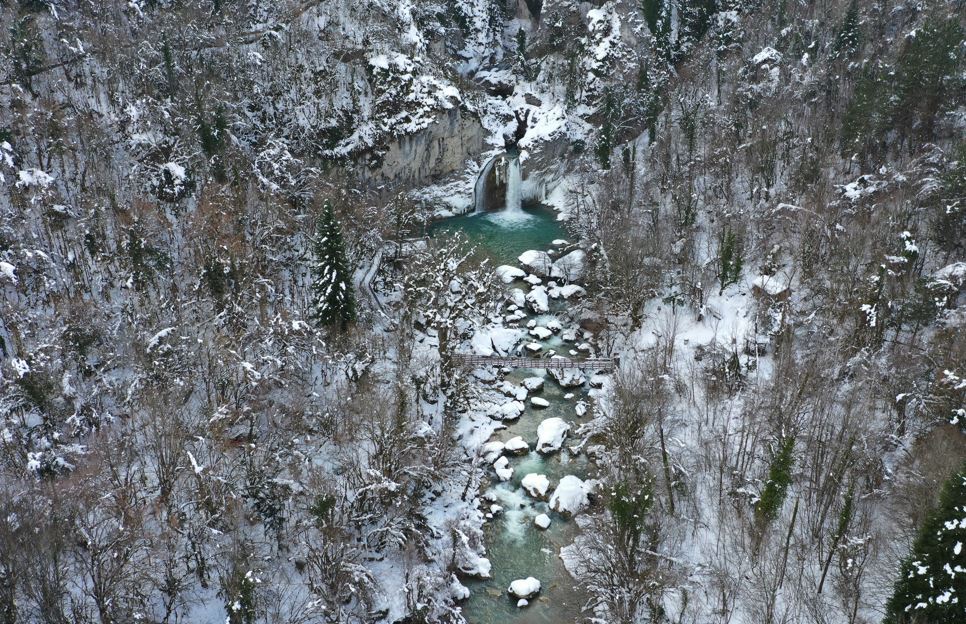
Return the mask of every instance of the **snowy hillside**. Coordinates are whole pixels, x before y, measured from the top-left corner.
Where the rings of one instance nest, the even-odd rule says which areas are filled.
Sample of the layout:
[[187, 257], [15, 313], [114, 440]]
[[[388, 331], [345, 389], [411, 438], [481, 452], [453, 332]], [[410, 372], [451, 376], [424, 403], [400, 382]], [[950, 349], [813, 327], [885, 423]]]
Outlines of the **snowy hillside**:
[[732, 0], [133, 0], [123, 1], [13, 0], [0, 4], [0, 623], [464, 623], [952, 623], [966, 620], [966, 13], [961, 0], [804, 2]]

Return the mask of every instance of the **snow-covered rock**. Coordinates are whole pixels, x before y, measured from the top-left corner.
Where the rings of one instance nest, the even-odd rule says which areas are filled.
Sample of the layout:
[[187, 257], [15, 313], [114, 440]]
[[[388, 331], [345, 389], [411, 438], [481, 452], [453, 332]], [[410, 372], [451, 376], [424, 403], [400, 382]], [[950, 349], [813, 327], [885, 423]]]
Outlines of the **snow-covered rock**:
[[503, 381], [496, 387], [506, 396], [522, 402], [527, 398], [528, 392], [526, 388], [512, 383], [508, 381]]
[[506, 323], [513, 323], [518, 322], [527, 317], [526, 313], [522, 310], [518, 309], [503, 318]]
[[520, 455], [527, 454], [530, 449], [529, 444], [520, 436], [515, 436], [506, 442], [504, 448], [506, 452], [515, 455]]
[[451, 579], [449, 587], [451, 598], [456, 601], [462, 601], [468, 599], [470, 596], [470, 590], [459, 581], [455, 575], [451, 575]]
[[555, 247], [562, 247], [568, 245], [569, 243], [567, 240], [563, 239], [555, 239], [550, 243]]
[[580, 298], [586, 296], [586, 291], [583, 287], [573, 284], [567, 285], [559, 288], [559, 294], [563, 299]]
[[491, 463], [495, 462], [503, 453], [505, 445], [502, 441], [492, 441], [484, 444], [480, 449], [480, 453], [484, 461]]
[[501, 265], [495, 269], [495, 273], [500, 280], [504, 283], [509, 284], [516, 280], [524, 278], [526, 276], [526, 272], [519, 268], [509, 265]]
[[782, 59], [782, 55], [778, 51], [771, 47], [765, 47], [751, 59], [751, 63], [755, 65], [759, 65], [763, 63], [780, 63]]
[[523, 333], [520, 329], [499, 327], [489, 327], [491, 328], [481, 329], [474, 334], [471, 342], [473, 354], [486, 356], [497, 355], [504, 355], [510, 352], [515, 345], [522, 338]]
[[496, 415], [491, 412], [490, 416], [502, 420], [515, 420], [519, 418], [525, 409], [525, 405], [522, 401], [514, 400], [503, 404], [495, 411]]
[[575, 412], [577, 417], [582, 417], [586, 414], [587, 410], [587, 403], [583, 401], [579, 401], [575, 406]]
[[560, 513], [574, 515], [585, 509], [589, 504], [588, 494], [591, 490], [590, 484], [573, 475], [567, 475], [562, 478], [550, 499], [550, 508]]
[[585, 378], [582, 372], [576, 368], [568, 368], [560, 370], [549, 369], [549, 373], [561, 387], [568, 388], [582, 386], [585, 382]]
[[521, 288], [514, 288], [510, 293], [509, 297], [512, 302], [520, 308], [524, 307], [526, 302], [525, 293]]
[[546, 529], [550, 527], [551, 521], [548, 515], [541, 513], [534, 518], [534, 525], [541, 529]]
[[528, 599], [540, 592], [541, 586], [540, 581], [533, 577], [528, 577], [525, 579], [514, 580], [510, 585], [507, 591], [513, 597], [519, 599]]
[[525, 599], [519, 599], [515, 605], [519, 608], [523, 608], [529, 605], [529, 601]]
[[[957, 288], [962, 287], [966, 282], [966, 262], [959, 261], [945, 266], [933, 273], [933, 280], [941, 282], [947, 282]], [[4, 263], [0, 263], [1, 268]]]
[[586, 265], [586, 253], [582, 250], [577, 249], [565, 255], [553, 263], [551, 269], [551, 277], [563, 279], [571, 282], [581, 280], [584, 274]]
[[546, 329], [554, 333], [556, 333], [562, 330], [562, 325], [557, 319], [553, 319], [546, 324]]
[[551, 453], [560, 449], [571, 426], [559, 416], [543, 420], [538, 427], [537, 432], [538, 438], [536, 450], [541, 453]]
[[505, 456], [500, 456], [493, 464], [494, 469], [498, 477], [502, 481], [507, 481], [513, 476], [513, 468], [509, 466], [509, 459]]
[[550, 405], [549, 401], [540, 397], [531, 397], [530, 402], [534, 407], [539, 408], [548, 408]]
[[539, 277], [535, 275], [531, 274], [526, 276], [523, 280], [524, 281], [532, 286], [540, 285], [544, 281]]
[[530, 392], [534, 392], [542, 390], [544, 383], [544, 378], [535, 376], [526, 378], [522, 381], [522, 385]]
[[790, 278], [782, 272], [774, 275], [760, 275], [753, 280], [752, 285], [752, 290], [755, 295], [760, 297], [765, 296], [776, 298], [782, 298], [788, 296], [790, 289]]
[[545, 251], [529, 250], [519, 256], [518, 260], [523, 267], [529, 271], [539, 276], [545, 277], [549, 276], [553, 263], [549, 255]]
[[545, 499], [550, 485], [549, 480], [545, 475], [534, 473], [529, 473], [522, 478], [521, 485], [524, 489], [531, 497], [539, 499]]
[[[480, 555], [475, 548], [470, 545], [470, 541], [466, 531], [459, 529], [456, 531], [455, 558], [456, 567], [463, 575], [476, 578], [486, 579], [490, 578], [492, 566], [489, 560], [485, 557]], [[478, 531], [474, 529], [470, 533], [475, 533]], [[479, 538], [481, 541], [482, 537], [480, 534]], [[467, 529], [464, 525], [463, 529]]]
[[548, 294], [546, 288], [542, 286], [535, 286], [526, 296], [526, 302], [532, 311], [538, 314], [544, 314], [549, 312], [549, 303]]
[[539, 353], [543, 348], [541, 344], [535, 342], [526, 344], [524, 348], [531, 353]]
[[15, 269], [14, 265], [4, 261], [0, 261], [0, 275], [4, 276], [8, 280], [13, 284], [17, 284], [18, 280], [15, 274]]
[[548, 328], [539, 326], [529, 330], [529, 334], [535, 337], [540, 340], [545, 340], [551, 337], [554, 333]]

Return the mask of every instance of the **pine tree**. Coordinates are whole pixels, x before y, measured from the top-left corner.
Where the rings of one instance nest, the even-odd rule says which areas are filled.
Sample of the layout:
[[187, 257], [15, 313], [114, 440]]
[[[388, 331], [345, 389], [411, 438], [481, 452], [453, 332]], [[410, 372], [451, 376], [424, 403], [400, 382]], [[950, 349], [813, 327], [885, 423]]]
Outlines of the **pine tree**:
[[781, 440], [779, 448], [769, 467], [768, 479], [755, 509], [756, 515], [761, 523], [767, 524], [776, 518], [785, 500], [788, 488], [792, 481], [792, 470], [794, 462], [793, 454], [795, 442], [794, 436], [788, 435]]
[[314, 241], [314, 263], [312, 267], [314, 282], [312, 287], [313, 295], [313, 318], [319, 326], [330, 326], [338, 323], [342, 329], [356, 319], [355, 303], [351, 273], [348, 263], [339, 224], [335, 218], [330, 203], [326, 201], [322, 213], [318, 219], [316, 237]]
[[895, 73], [895, 97], [891, 99], [893, 124], [902, 136], [916, 128], [921, 137], [927, 140], [932, 138], [934, 126], [940, 112], [950, 107], [956, 98], [951, 96], [961, 83], [958, 77], [962, 65], [960, 51], [964, 29], [956, 21], [931, 18], [913, 36], [907, 37]]
[[857, 2], [852, 0], [848, 8], [842, 23], [839, 28], [832, 46], [831, 56], [833, 59], [841, 57], [848, 57], [857, 50], [860, 40], [859, 20]]
[[914, 543], [911, 554], [902, 564], [893, 595], [886, 606], [885, 624], [952, 624], [966, 620], [966, 546], [966, 462], [957, 474], [947, 481], [941, 493], [938, 506], [925, 521]]
[[719, 248], [719, 267], [720, 295], [728, 285], [736, 283], [740, 277], [743, 265], [743, 246], [741, 241], [732, 229], [729, 227], [723, 232]]

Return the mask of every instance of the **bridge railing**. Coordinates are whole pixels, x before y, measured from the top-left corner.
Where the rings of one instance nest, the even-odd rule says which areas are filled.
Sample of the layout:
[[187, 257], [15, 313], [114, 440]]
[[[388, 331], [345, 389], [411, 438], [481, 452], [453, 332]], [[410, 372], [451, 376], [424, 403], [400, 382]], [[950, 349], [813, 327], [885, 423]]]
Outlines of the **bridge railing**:
[[557, 370], [572, 369], [597, 370], [610, 370], [616, 368], [619, 361], [615, 358], [591, 358], [579, 359], [557, 358], [542, 358], [503, 356], [487, 356], [468, 354], [456, 354], [455, 360], [468, 367], [486, 367], [493, 366], [497, 367], [547, 369]]

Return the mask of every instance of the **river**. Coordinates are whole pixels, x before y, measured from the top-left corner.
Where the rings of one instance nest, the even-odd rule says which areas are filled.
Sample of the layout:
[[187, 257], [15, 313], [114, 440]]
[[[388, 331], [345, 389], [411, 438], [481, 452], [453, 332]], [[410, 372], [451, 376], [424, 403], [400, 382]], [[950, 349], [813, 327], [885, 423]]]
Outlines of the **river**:
[[[571, 543], [579, 530], [574, 521], [549, 510], [547, 503], [530, 497], [519, 484], [527, 473], [544, 474], [550, 479], [549, 497], [561, 477], [569, 475], [585, 478], [589, 469], [583, 455], [573, 456], [566, 449], [566, 442], [563, 451], [547, 456], [532, 451], [525, 456], [507, 456], [514, 471], [510, 481], [500, 482], [492, 469], [487, 468], [491, 479], [482, 496], [499, 504], [505, 511], [487, 523], [484, 531], [488, 558], [492, 565], [492, 579], [463, 581], [472, 591], [463, 608], [468, 624], [567, 624], [578, 621], [586, 598], [564, 567], [559, 555], [560, 548]], [[518, 265], [517, 257], [527, 249], [550, 250], [555, 240], [568, 238], [568, 232], [555, 218], [556, 214], [545, 206], [524, 207], [525, 219], [516, 214], [511, 218], [499, 211], [479, 213], [445, 220], [432, 226], [431, 235], [461, 230], [496, 266], [502, 264]], [[537, 438], [537, 426], [546, 418], [559, 417], [571, 423], [571, 432], [591, 415], [577, 417], [575, 403], [585, 398], [586, 387], [562, 389], [543, 369], [513, 371], [504, 378], [518, 384], [528, 377], [545, 377], [543, 389], [529, 395], [545, 398], [551, 405], [540, 410], [529, 403], [519, 420], [505, 423], [507, 428], [495, 433], [492, 440], [505, 441], [521, 435], [534, 449]], [[527, 606], [519, 609], [506, 591], [511, 581], [532, 576], [541, 582], [541, 593]], [[574, 320], [566, 317], [567, 302], [551, 300], [551, 314], [537, 315], [530, 313], [518, 323], [523, 328], [531, 318], [543, 327], [553, 319], [558, 319], [564, 328], [573, 327]], [[546, 350], [553, 349], [565, 356], [574, 346], [563, 341], [558, 333], [543, 341], [529, 337], [527, 342], [541, 342]], [[551, 517], [551, 526], [543, 531], [534, 525], [534, 518], [542, 512]], [[528, 283], [520, 281], [506, 287], [528, 290]]]

